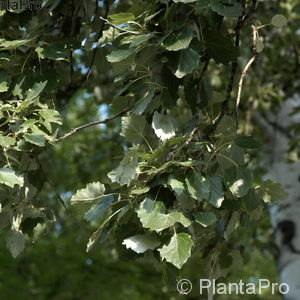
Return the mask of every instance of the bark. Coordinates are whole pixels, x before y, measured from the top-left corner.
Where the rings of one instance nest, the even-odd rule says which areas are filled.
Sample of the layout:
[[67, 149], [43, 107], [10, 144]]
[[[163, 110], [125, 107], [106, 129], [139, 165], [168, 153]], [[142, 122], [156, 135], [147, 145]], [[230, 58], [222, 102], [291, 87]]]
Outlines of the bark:
[[287, 160], [287, 154], [290, 148], [289, 143], [294, 134], [292, 129], [288, 129], [290, 125], [300, 124], [300, 113], [291, 115], [295, 107], [300, 106], [300, 100], [299, 95], [284, 102], [277, 114], [269, 115], [267, 120], [256, 115], [257, 122], [263, 126], [269, 137], [268, 150], [268, 161], [264, 162], [268, 171], [267, 177], [281, 183], [288, 194], [287, 199], [279, 202], [270, 208], [271, 219], [275, 234], [275, 243], [278, 245], [279, 253], [277, 260], [277, 265], [281, 282], [289, 285], [289, 291], [284, 297], [284, 299], [293, 300], [299, 300], [300, 294], [300, 185], [299, 181], [300, 175], [300, 162], [289, 163]]

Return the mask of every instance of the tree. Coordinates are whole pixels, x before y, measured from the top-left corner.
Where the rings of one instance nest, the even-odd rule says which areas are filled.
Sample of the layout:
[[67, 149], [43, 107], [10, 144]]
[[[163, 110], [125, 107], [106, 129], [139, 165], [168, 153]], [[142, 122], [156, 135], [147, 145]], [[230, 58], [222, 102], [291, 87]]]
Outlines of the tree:
[[[64, 216], [77, 220], [78, 215], [96, 229], [86, 245], [88, 251], [101, 243], [113, 245], [119, 254], [132, 258], [144, 256], [154, 262], [163, 273], [175, 273], [194, 255], [200, 260], [206, 271], [207, 278], [221, 279], [246, 262], [254, 247], [274, 253], [274, 246], [260, 229], [266, 227], [269, 203], [287, 196], [279, 184], [270, 179], [262, 180], [263, 172], [275, 173], [273, 168], [260, 164], [265, 142], [261, 129], [271, 128], [272, 134], [279, 130], [285, 136], [283, 153], [292, 150], [290, 157], [297, 160], [297, 118], [287, 136], [288, 127], [275, 121], [282, 103], [294, 94], [299, 84], [297, 80], [299, 47], [297, 36], [299, 9], [295, 1], [261, 3], [257, 1], [207, 0], [107, 1], [87, 1], [44, 1], [41, 9], [32, 11], [28, 7], [1, 12], [2, 37], [0, 41], [1, 59], [0, 91], [3, 100], [0, 105], [1, 129], [1, 167], [0, 172], [1, 194], [0, 227], [12, 256], [16, 257], [23, 251], [27, 237], [35, 238], [42, 225], [63, 215], [55, 200], [68, 210]], [[62, 158], [63, 165], [57, 165], [58, 154]], [[92, 153], [96, 157], [90, 158], [85, 153]], [[297, 112], [297, 105], [291, 112]]]

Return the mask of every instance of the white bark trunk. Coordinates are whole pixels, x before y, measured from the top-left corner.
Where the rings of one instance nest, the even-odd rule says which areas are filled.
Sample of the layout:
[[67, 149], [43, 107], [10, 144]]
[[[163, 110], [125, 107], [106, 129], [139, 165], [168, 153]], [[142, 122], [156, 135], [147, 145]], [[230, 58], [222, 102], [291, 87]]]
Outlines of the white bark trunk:
[[270, 209], [272, 224], [275, 230], [275, 241], [279, 249], [278, 264], [278, 268], [281, 282], [288, 284], [289, 288], [289, 292], [283, 297], [288, 300], [300, 300], [300, 185], [299, 181], [300, 175], [300, 162], [293, 163], [289, 163], [285, 160], [289, 149], [289, 142], [290, 138], [275, 126], [274, 123], [279, 125], [282, 128], [286, 128], [291, 125], [300, 124], [300, 114], [290, 115], [294, 108], [300, 105], [300, 98], [296, 97], [285, 102], [282, 106], [276, 117], [270, 117], [273, 126], [268, 125], [267, 129], [272, 138], [269, 144], [270, 155], [267, 155], [269, 160], [267, 163], [268, 173], [268, 177], [281, 183], [288, 194], [287, 199], [276, 204]]

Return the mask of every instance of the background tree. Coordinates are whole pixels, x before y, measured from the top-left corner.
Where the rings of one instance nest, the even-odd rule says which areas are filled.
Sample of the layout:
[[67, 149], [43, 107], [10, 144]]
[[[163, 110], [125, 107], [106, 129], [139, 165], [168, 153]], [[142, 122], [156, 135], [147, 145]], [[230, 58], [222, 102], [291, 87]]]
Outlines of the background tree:
[[[297, 116], [292, 123], [283, 123], [276, 117], [286, 99], [294, 95], [299, 83], [298, 54], [299, 5], [294, 1], [259, 3], [255, 1], [176, 0], [137, 1], [77, 1], [44, 1], [41, 10], [2, 11], [0, 19], [2, 31], [0, 64], [1, 120], [1, 200], [0, 223], [1, 235], [13, 257], [18, 256], [30, 239], [38, 244], [13, 262], [20, 273], [31, 275], [23, 291], [30, 297], [71, 299], [84, 297], [110, 299], [114, 293], [114, 282], [102, 289], [81, 276], [80, 265], [89, 279], [99, 276], [96, 266], [103, 268], [114, 266], [115, 272], [103, 271], [103, 279], [118, 275], [116, 282], [125, 284], [118, 292], [121, 300], [126, 296], [140, 300], [146, 289], [150, 298], [172, 296], [176, 277], [213, 278], [224, 281], [241, 276], [247, 280], [252, 276], [260, 279], [261, 273], [254, 264], [262, 261], [261, 255], [275, 254], [277, 250], [271, 242], [268, 215], [268, 202], [287, 198], [279, 184], [262, 178], [263, 173], [279, 174], [273, 167], [259, 163], [263, 157], [278, 158], [263, 151], [264, 138], [261, 129], [271, 128], [272, 136], [279, 131], [286, 139], [280, 158], [287, 152], [290, 160], [297, 161]], [[42, 275], [38, 260], [31, 257], [48, 255], [48, 249], [55, 249], [55, 261], [66, 260], [64, 269], [53, 268], [48, 277]], [[71, 277], [74, 286], [66, 292], [64, 274], [71, 270], [78, 275]], [[24, 297], [4, 283], [0, 287], [8, 297]], [[84, 254], [81, 249], [93, 227], [95, 231], [88, 240], [87, 250], [95, 246], [94, 254]], [[150, 261], [171, 283], [159, 284], [158, 277]], [[124, 268], [132, 274], [141, 274], [142, 279], [123, 278]], [[122, 264], [119, 259], [143, 259], [148, 262]], [[22, 278], [10, 276], [12, 286], [25, 284]], [[278, 242], [287, 241], [287, 234], [279, 227], [285, 238], [280, 237]], [[59, 289], [48, 283], [56, 277]], [[192, 262], [180, 270], [192, 254]], [[84, 283], [83, 291], [78, 291], [78, 282]], [[264, 272], [276, 282], [275, 274]], [[238, 272], [244, 265], [249, 272]], [[135, 288], [127, 286], [133, 279]], [[296, 104], [291, 113], [298, 111]]]

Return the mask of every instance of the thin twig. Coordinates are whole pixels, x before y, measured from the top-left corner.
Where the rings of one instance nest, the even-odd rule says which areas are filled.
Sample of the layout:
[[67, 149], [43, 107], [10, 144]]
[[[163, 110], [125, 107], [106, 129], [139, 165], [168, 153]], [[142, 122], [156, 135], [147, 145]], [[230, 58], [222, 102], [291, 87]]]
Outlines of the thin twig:
[[123, 32], [128, 33], [135, 35], [139, 35], [141, 34], [140, 32], [128, 30], [122, 27], [116, 25], [112, 23], [108, 20], [107, 19], [102, 17], [101, 15], [100, 18], [100, 19], [105, 22], [109, 25], [118, 30]]
[[258, 57], [258, 53], [256, 53], [248, 62], [243, 70], [242, 70], [240, 79], [238, 85], [238, 90], [236, 102], [236, 109], [237, 109], [240, 103], [241, 95], [243, 84], [243, 83], [245, 76], [249, 70], [251, 66], [257, 58]]
[[123, 115], [132, 109], [132, 107], [129, 107], [115, 115], [102, 121], [97, 121], [86, 124], [75, 128], [71, 130], [71, 131], [56, 139], [54, 142], [59, 142], [77, 133], [77, 132], [87, 128], [101, 124], [106, 124], [111, 121]]
[[[236, 60], [232, 62], [231, 73], [229, 81], [225, 98], [222, 104], [220, 113], [216, 120], [207, 130], [205, 135], [205, 139], [208, 139], [211, 134], [216, 130], [219, 124], [226, 114], [228, 114], [229, 109], [229, 105], [231, 97], [231, 94], [233, 90], [234, 86], [235, 75], [236, 75], [238, 65], [237, 60]], [[258, 1], [259, 0], [252, 0], [251, 6], [247, 12], [245, 10], [245, 5], [243, 8], [243, 14], [238, 20], [236, 25], [234, 29], [234, 33], [229, 36], [235, 36], [235, 45], [238, 49], [240, 45], [240, 33], [241, 29], [245, 26], [247, 22], [255, 12], [257, 7]]]
[[[98, 48], [97, 45], [94, 49], [90, 66], [87, 73], [85, 77], [85, 81], [87, 81], [88, 80], [94, 64], [96, 58], [97, 50], [98, 52]], [[98, 40], [102, 37], [105, 25], [105, 21], [102, 21], [99, 31], [97, 35], [96, 40], [98, 43]], [[105, 18], [107, 18], [109, 11], [110, 7], [109, 5], [109, 1], [104, 1], [105, 8], [105, 12], [104, 14]], [[96, 13], [98, 10], [98, 0], [96, 0]]]
[[251, 27], [252, 29], [253, 51], [254, 54], [248, 62], [242, 71], [238, 86], [238, 90], [236, 102], [236, 111], [240, 103], [241, 98], [241, 94], [243, 85], [243, 83], [245, 76], [249, 70], [251, 66], [255, 61], [258, 57], [259, 53], [257, 51], [256, 47], [257, 43], [257, 39], [258, 35], [257, 29], [253, 24]]
[[252, 0], [252, 1], [251, 5], [249, 9], [239, 21], [234, 29], [235, 33], [242, 29], [246, 24], [255, 12], [257, 7], [258, 1], [259, 0]]

